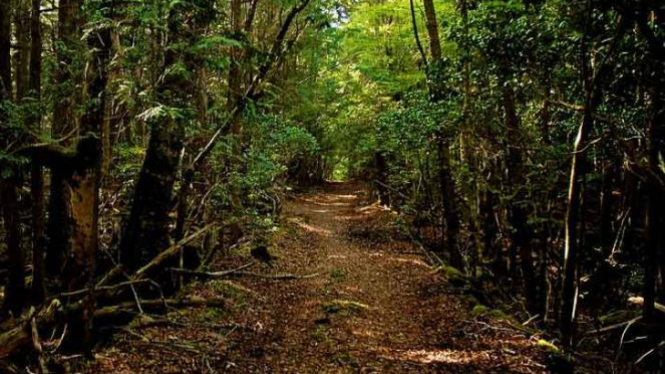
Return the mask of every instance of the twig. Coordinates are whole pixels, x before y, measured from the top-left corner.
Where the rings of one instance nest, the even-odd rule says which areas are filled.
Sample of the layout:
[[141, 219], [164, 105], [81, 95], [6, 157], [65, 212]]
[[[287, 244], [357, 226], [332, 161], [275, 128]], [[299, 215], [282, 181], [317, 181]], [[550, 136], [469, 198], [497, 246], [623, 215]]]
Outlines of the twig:
[[129, 286], [133, 289], [133, 285], [143, 283], [149, 282], [149, 279], [141, 279], [137, 280], [129, 281], [119, 283], [111, 286], [105, 286], [97, 287], [93, 289], [82, 289], [70, 292], [61, 293], [53, 296], [49, 297], [49, 299], [55, 299], [60, 298], [71, 297], [80, 295], [85, 294], [92, 291], [96, 293], [104, 291], [108, 291], [115, 290], [122, 287]]
[[173, 272], [181, 274], [187, 274], [191, 275], [208, 277], [213, 278], [218, 278], [228, 276], [246, 269], [254, 265], [256, 262], [253, 261], [234, 269], [217, 272], [209, 272], [189, 270], [190, 269], [175, 268], [169, 269]]
[[252, 276], [254, 277], [275, 280], [289, 280], [308, 279], [316, 277], [320, 275], [319, 273], [310, 274], [301, 276], [293, 274], [279, 274], [273, 275], [242, 271], [239, 271], [233, 274], [236, 275], [241, 275]]
[[141, 303], [135, 288], [132, 283], [131, 285], [130, 283], [130, 287], [132, 291], [136, 304], [140, 314], [144, 314], [144, 312], [142, 308]]
[[628, 325], [628, 326], [639, 321], [643, 317], [639, 316], [627, 321], [615, 324], [608, 326], [595, 330], [589, 332], [590, 335], [603, 333], [617, 329]]

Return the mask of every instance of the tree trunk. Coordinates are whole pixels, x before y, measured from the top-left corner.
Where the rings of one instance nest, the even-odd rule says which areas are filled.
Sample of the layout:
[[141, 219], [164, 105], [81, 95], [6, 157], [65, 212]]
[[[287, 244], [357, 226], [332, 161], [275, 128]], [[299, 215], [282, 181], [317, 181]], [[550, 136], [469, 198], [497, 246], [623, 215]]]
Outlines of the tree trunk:
[[[56, 54], [57, 63], [54, 75], [54, 82], [60, 91], [54, 101], [54, 110], [52, 132], [53, 137], [63, 137], [75, 128], [76, 122], [74, 116], [75, 99], [76, 95], [73, 88], [75, 78], [69, 68], [73, 60], [70, 54], [77, 50], [78, 41], [80, 34], [78, 15], [82, 0], [61, 0], [59, 4], [58, 19], [58, 39], [66, 51]], [[53, 276], [59, 276], [62, 270], [68, 253], [68, 242], [72, 228], [70, 204], [72, 200], [66, 180], [69, 174], [66, 165], [52, 170], [51, 174], [49, 210], [49, 220], [47, 224], [47, 233], [49, 240], [49, 246], [47, 254], [47, 271]]]
[[573, 152], [569, 183], [568, 200], [565, 219], [564, 250], [564, 268], [562, 282], [563, 286], [562, 299], [561, 328], [562, 342], [568, 348], [572, 347], [577, 304], [578, 288], [578, 227], [581, 204], [581, 181], [585, 172], [583, 166], [586, 162], [584, 151], [587, 141], [588, 134], [593, 124], [594, 97], [593, 93], [587, 91], [583, 120], [579, 128]]
[[[25, 304], [25, 292], [24, 257], [21, 247], [21, 239], [19, 201], [18, 189], [21, 184], [16, 165], [1, 163], [0, 168], [3, 175], [0, 181], [0, 201], [2, 218], [4, 222], [6, 250], [9, 269], [9, 277], [5, 292], [5, 296], [2, 307], [3, 312], [11, 311], [16, 317], [20, 314]], [[12, 97], [11, 60], [10, 54], [11, 42], [11, 17], [12, 7], [10, 1], [3, 1], [0, 5], [0, 103], [11, 101]], [[0, 149], [5, 149], [11, 140], [12, 134], [0, 134]], [[9, 121], [9, 114], [0, 106], [0, 123]]]
[[646, 247], [645, 266], [644, 317], [648, 319], [653, 317], [656, 299], [658, 263], [663, 242], [663, 235], [662, 231], [664, 222], [663, 217], [665, 206], [663, 199], [663, 185], [665, 178], [660, 168], [660, 157], [665, 147], [665, 115], [663, 107], [663, 94], [661, 86], [663, 82], [663, 63], [656, 63], [650, 91], [651, 97], [651, 117], [649, 121], [647, 132], [648, 138], [648, 162], [649, 174], [647, 180], [647, 194]]
[[[184, 137], [184, 125], [181, 120], [168, 115], [151, 120], [151, 135], [146, 154], [136, 187], [130, 215], [125, 225], [124, 233], [119, 246], [121, 264], [132, 270], [136, 270], [156, 256], [160, 251], [169, 246], [169, 228], [174, 184], [177, 174]], [[165, 76], [155, 88], [159, 102], [178, 107], [185, 105], [186, 95], [192, 92], [193, 85], [187, 74], [173, 73]], [[168, 28], [172, 44], [182, 40], [181, 28], [185, 26], [178, 21], [177, 9], [173, 9], [169, 15]], [[175, 64], [179, 63], [180, 55], [167, 47], [161, 71], [167, 71]], [[186, 61], [186, 66], [191, 72], [191, 61]]]
[[30, 43], [30, 31], [29, 27], [30, 5], [29, 0], [16, 0], [14, 12], [15, 40], [17, 41], [18, 49], [14, 56], [14, 61], [16, 96], [16, 101], [19, 102], [24, 98], [28, 89], [29, 69]]
[[504, 112], [508, 143], [507, 166], [507, 176], [510, 186], [517, 190], [508, 205], [508, 218], [511, 226], [511, 236], [512, 246], [516, 246], [520, 257], [523, 282], [527, 301], [527, 308], [532, 315], [543, 315], [538, 297], [537, 283], [533, 263], [533, 255], [531, 250], [532, 234], [527, 224], [527, 214], [522, 204], [526, 197], [523, 189], [526, 183], [524, 172], [523, 157], [521, 149], [522, 144], [521, 139], [520, 119], [517, 115], [513, 87], [509, 82], [511, 74], [504, 74], [504, 82], [502, 91]]
[[[242, 99], [243, 93], [241, 92], [242, 88], [242, 74], [241, 67], [243, 51], [240, 47], [232, 46], [230, 53], [231, 58], [228, 79], [228, 86], [227, 109], [232, 112], [238, 105]], [[243, 24], [241, 14], [242, 0], [231, 0], [231, 19], [235, 38], [240, 42], [242, 39]], [[234, 116], [231, 125], [231, 133], [235, 135], [239, 135], [241, 131], [241, 116]]]
[[[46, 294], [44, 280], [45, 228], [45, 214], [44, 185], [42, 167], [40, 163], [33, 159], [31, 163], [31, 192], [32, 214], [32, 235], [33, 265], [32, 294], [31, 300], [33, 305], [39, 305], [44, 299]], [[31, 19], [30, 23], [31, 35], [29, 94], [35, 102], [41, 103], [42, 43], [42, 28], [40, 16], [41, 0], [32, 0], [31, 9]], [[31, 113], [28, 123], [35, 133], [42, 133], [41, 112], [39, 108]]]
[[[446, 227], [446, 244], [450, 257], [452, 266], [462, 268], [463, 266], [463, 260], [457, 244], [457, 239], [459, 232], [459, 220], [457, 210], [457, 197], [451, 172], [451, 159], [449, 146], [440, 133], [437, 142], [440, 163], [439, 174], [443, 198], [444, 216]], [[441, 77], [442, 69], [442, 56], [435, 8], [432, 0], [424, 0], [424, 4], [426, 19], [426, 24], [429, 37], [430, 50], [432, 58], [432, 62], [429, 67], [428, 72], [428, 80], [430, 92], [430, 99], [433, 103], [437, 103], [443, 99], [443, 82]]]
[[[0, 2], [0, 101], [11, 100], [12, 96], [11, 63], [11, 13], [12, 9], [10, 1], [5, 0], [5, 1]], [[2, 112], [0, 118], [3, 122], [8, 120], [7, 113]]]
[[2, 309], [5, 311], [11, 311], [16, 317], [19, 316], [26, 302], [25, 287], [25, 260], [23, 252], [21, 249], [21, 238], [18, 187], [18, 180], [14, 178], [9, 178], [2, 181], [1, 194], [2, 212], [4, 221], [5, 233], [5, 242], [7, 246], [7, 250], [9, 273], [9, 278], [7, 286], [5, 290], [5, 297]]

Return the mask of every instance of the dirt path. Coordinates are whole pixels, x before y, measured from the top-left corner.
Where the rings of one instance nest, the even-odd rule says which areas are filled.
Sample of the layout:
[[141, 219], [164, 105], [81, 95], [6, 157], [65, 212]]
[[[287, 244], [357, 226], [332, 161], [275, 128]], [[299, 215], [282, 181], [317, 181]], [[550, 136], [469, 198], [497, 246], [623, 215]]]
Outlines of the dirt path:
[[[543, 357], [542, 350], [531, 341], [497, 321], [471, 315], [470, 309], [441, 276], [433, 272], [409, 243], [396, 239], [390, 223], [394, 218], [391, 213], [375, 205], [361, 206], [361, 188], [351, 184], [328, 184], [318, 192], [302, 195], [286, 203], [284, 215], [287, 225], [277, 236], [271, 250], [278, 258], [274, 270], [267, 267], [254, 270], [263, 272], [307, 274], [316, 273], [315, 277], [290, 281], [243, 278], [233, 281], [234, 289], [247, 290], [247, 297], [243, 297], [231, 311], [210, 317], [218, 326], [232, 321], [233, 328], [211, 332], [208, 326], [157, 332], [170, 342], [199, 342], [198, 348], [219, 353], [195, 356], [186, 350], [159, 351], [139, 353], [151, 364], [129, 364], [131, 354], [119, 355], [117, 351], [101, 353], [97, 356], [117, 373], [121, 366], [127, 367], [127, 372], [138, 371], [136, 365], [159, 368], [154, 372], [300, 373], [538, 373], [547, 372], [535, 357]], [[209, 282], [197, 291], [209, 294], [221, 289], [219, 284]], [[125, 341], [136, 341], [135, 337], [127, 336]]]
[[323, 191], [303, 196], [288, 204], [285, 214], [294, 231], [276, 242], [282, 270], [296, 273], [313, 272], [321, 275], [315, 278], [290, 282], [257, 282], [247, 285], [265, 295], [261, 302], [248, 310], [242, 324], [261, 326], [250, 334], [237, 334], [234, 347], [229, 350], [230, 373], [371, 373], [543, 372], [542, 366], [528, 358], [533, 352], [533, 344], [511, 332], [475, 321], [446, 288], [446, 282], [430, 270], [420, 254], [407, 243], [391, 239], [387, 222], [391, 215], [377, 206], [359, 206], [361, 190], [355, 185], [327, 185]]

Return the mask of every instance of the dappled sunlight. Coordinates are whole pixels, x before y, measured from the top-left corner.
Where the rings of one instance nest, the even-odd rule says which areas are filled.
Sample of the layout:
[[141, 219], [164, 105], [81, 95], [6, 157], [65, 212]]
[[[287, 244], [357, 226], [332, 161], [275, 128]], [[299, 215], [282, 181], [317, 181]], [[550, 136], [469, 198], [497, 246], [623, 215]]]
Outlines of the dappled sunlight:
[[441, 363], [456, 364], [465, 364], [482, 362], [490, 359], [493, 352], [489, 350], [475, 351], [453, 350], [423, 350], [414, 350], [396, 351], [384, 347], [380, 348], [381, 356], [390, 360], [401, 361], [405, 361], [423, 364]]
[[356, 329], [352, 331], [352, 334], [359, 337], [370, 338], [374, 338], [377, 336], [376, 332], [365, 329]]
[[349, 215], [339, 215], [334, 218], [337, 221], [352, 221], [357, 220], [357, 217]]
[[406, 263], [425, 267], [429, 267], [429, 265], [422, 260], [421, 259], [411, 258], [401, 258], [397, 257], [395, 258], [391, 258], [390, 260], [391, 262]]
[[314, 233], [326, 236], [330, 236], [332, 231], [318, 227], [302, 222], [296, 222], [296, 225], [307, 232]]
[[342, 202], [326, 202], [312, 201], [308, 201], [308, 203], [319, 206], [332, 207], [347, 207], [352, 206], [352, 203]]
[[356, 286], [346, 286], [345, 288], [344, 286], [344, 290], [350, 293], [358, 293], [362, 292], [362, 289], [360, 287]]
[[300, 218], [292, 218], [288, 220], [288, 221], [294, 224], [304, 231], [311, 233], [313, 233], [325, 236], [329, 236], [331, 235], [331, 231], [326, 229], [321, 228], [310, 224], [306, 222], [304, 222], [304, 220]]

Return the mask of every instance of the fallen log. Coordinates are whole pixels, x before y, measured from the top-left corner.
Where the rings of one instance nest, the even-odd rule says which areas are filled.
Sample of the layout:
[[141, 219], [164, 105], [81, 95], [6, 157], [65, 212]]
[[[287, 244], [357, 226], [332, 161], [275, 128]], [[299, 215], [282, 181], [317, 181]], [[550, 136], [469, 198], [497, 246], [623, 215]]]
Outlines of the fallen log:
[[33, 323], [40, 324], [49, 325], [59, 318], [62, 311], [62, 306], [58, 300], [53, 300], [48, 307], [40, 312], [36, 312], [28, 316], [27, 321], [21, 322], [18, 326], [0, 334], [0, 359], [7, 357], [21, 348], [33, 344]]
[[[47, 309], [30, 316], [16, 327], [0, 334], [0, 359], [10, 356], [22, 348], [33, 346], [33, 330], [52, 326], [58, 323], [67, 321], [68, 317], [81, 312], [84, 303], [79, 302], [63, 307], [58, 300], [53, 300]], [[178, 308], [193, 306], [212, 306], [219, 307], [224, 306], [224, 299], [207, 299], [199, 297], [191, 297], [184, 299], [158, 299], [144, 300], [139, 303], [143, 309]], [[137, 313], [139, 306], [136, 302], [125, 302], [120, 304], [103, 307], [94, 311], [93, 319], [108, 318], [127, 313]]]
[[[162, 299], [140, 300], [140, 306], [144, 309], [167, 308], [180, 308], [194, 306], [221, 307], [225, 305], [224, 300], [219, 298], [211, 299], [207, 299], [199, 297], [191, 297], [184, 299]], [[95, 311], [94, 318], [108, 318], [123, 313], [134, 313], [138, 311], [138, 304], [135, 302], [125, 302], [123, 303], [111, 306], [103, 307]]]

